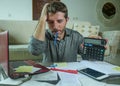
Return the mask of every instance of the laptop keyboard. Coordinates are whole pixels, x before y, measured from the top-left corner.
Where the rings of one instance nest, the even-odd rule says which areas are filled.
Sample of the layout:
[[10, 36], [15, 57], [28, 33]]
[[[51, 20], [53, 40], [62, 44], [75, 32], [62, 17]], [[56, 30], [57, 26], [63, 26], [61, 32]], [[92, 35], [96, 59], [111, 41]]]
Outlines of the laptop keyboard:
[[11, 67], [12, 66], [14, 68], [19, 67], [17, 66], [29, 65], [23, 61], [13, 61], [15, 62], [11, 62], [9, 63]]

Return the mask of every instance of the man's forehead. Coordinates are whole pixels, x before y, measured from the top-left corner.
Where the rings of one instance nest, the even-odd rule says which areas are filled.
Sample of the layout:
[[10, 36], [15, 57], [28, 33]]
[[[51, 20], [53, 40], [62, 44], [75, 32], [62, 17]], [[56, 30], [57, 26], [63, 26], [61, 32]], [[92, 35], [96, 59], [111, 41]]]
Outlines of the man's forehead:
[[56, 12], [58, 13], [48, 13], [48, 17], [50, 18], [55, 17], [53, 18], [57, 18], [62, 17], [60, 18], [65, 17], [65, 14], [61, 12]]
[[47, 21], [58, 21], [63, 20], [65, 19], [47, 19]]

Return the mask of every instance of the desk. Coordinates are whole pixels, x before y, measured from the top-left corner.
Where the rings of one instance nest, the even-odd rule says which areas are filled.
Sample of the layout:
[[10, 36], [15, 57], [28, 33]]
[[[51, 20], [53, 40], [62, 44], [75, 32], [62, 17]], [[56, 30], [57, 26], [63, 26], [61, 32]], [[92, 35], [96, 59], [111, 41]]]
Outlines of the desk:
[[[39, 82], [31, 80], [27, 81], [20, 85], [18, 86], [120, 86], [120, 85], [114, 84], [108, 84], [103, 82], [97, 81], [91, 78], [89, 78], [89, 77], [84, 75], [80, 73], [76, 74], [67, 73], [63, 72], [58, 72], [59, 75], [61, 79], [58, 83], [58, 84], [55, 85], [47, 83]], [[60, 68], [67, 69], [77, 69], [82, 68], [85, 66], [81, 65], [81, 62], [70, 62], [69, 64], [68, 62], [66, 66], [66, 64], [61, 66], [65, 66]], [[6, 82], [7, 84], [7, 81]]]

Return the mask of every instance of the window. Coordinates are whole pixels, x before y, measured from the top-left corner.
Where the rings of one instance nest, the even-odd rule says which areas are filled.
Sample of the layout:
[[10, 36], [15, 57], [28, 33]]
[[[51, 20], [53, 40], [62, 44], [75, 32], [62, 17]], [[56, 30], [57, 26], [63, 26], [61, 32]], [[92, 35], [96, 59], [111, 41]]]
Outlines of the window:
[[112, 3], [108, 2], [106, 3], [105, 3], [102, 9], [103, 16], [108, 19], [110, 19], [114, 17], [116, 13], [116, 9], [114, 5]]
[[120, 14], [119, 16], [120, 12], [120, 9], [119, 2], [120, 4], [119, 0], [99, 0], [97, 6], [96, 11], [97, 9], [97, 16], [101, 23], [105, 25], [103, 26], [111, 27], [112, 25], [112, 27], [116, 25], [120, 24]]

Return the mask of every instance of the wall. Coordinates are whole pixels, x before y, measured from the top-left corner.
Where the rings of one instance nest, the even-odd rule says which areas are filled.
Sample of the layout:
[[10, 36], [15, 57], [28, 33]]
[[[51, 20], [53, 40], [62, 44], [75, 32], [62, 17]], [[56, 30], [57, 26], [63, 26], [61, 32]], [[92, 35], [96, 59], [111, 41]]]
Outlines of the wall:
[[[72, 0], [60, 0], [63, 2], [67, 5], [69, 11], [69, 15], [70, 21], [74, 20], [87, 21], [91, 22], [94, 25], [100, 25], [101, 31], [110, 30], [119, 30], [120, 26], [120, 23], [116, 24], [118, 25], [107, 27], [109, 26], [105, 26], [99, 19], [97, 14], [97, 10], [101, 8], [97, 8], [97, 6], [100, 0], [74, 0], [76, 1]], [[5, 0], [0, 0], [0, 20], [12, 20], [27, 21], [25, 20], [29, 21], [32, 21], [32, 0], [9, 0], [11, 1]], [[120, 0], [112, 0], [115, 1], [119, 1], [120, 3]], [[118, 15], [119, 19], [120, 19], [120, 14]], [[107, 1], [113, 1], [111, 0], [106, 0]], [[120, 9], [120, 5], [119, 7], [118, 11]], [[105, 1], [103, 0], [101, 0], [103, 1]]]
[[37, 23], [37, 21], [24, 21], [20, 20], [22, 21], [12, 20], [0, 20], [0, 29], [8, 30], [9, 32], [9, 43], [12, 44], [22, 44], [20, 43], [24, 44], [28, 43], [30, 37], [34, 31]]
[[[32, 20], [32, 0], [9, 0], [11, 1], [5, 0], [0, 0], [0, 12], [1, 10], [0, 19], [3, 20]], [[95, 20], [94, 21], [95, 12], [93, 11], [97, 10], [95, 8], [96, 4], [95, 4], [97, 0], [91, 0], [89, 3], [89, 0], [74, 0], [76, 1], [70, 0], [60, 0], [66, 4], [69, 10], [69, 15], [70, 19], [74, 20], [78, 19], [82, 21], [85, 21], [90, 20], [94, 22]], [[91, 15], [93, 17], [88, 17]], [[77, 10], [78, 9], [80, 10]]]
[[[77, 0], [73, 1], [75, 0], [62, 0], [66, 5], [67, 3], [67, 5], [69, 12], [70, 19], [73, 20], [88, 21], [90, 22], [94, 25], [100, 25], [100, 29], [101, 31], [116, 30], [120, 30], [120, 7], [119, 3], [120, 5], [120, 0]], [[102, 2], [104, 6], [104, 3], [108, 1], [108, 2], [112, 2], [116, 3], [117, 6], [118, 4], [118, 8], [119, 16], [118, 14], [117, 19], [119, 19], [118, 24], [117, 24], [113, 26], [108, 26], [106, 25], [102, 22], [100, 21], [104, 19], [101, 19], [101, 20], [97, 17], [99, 17], [99, 13], [97, 13], [97, 10], [101, 10], [102, 12], [102, 8], [98, 7], [98, 6], [100, 2], [101, 1], [101, 4]], [[109, 20], [104, 20], [107, 21]]]
[[81, 21], [86, 21], [91, 20], [89, 21], [93, 22], [97, 21], [95, 20], [96, 16], [96, 12], [95, 14], [96, 8], [96, 4], [98, 0], [89, 0], [91, 1], [87, 0], [74, 0], [76, 1], [70, 0], [62, 0], [67, 6], [68, 7], [70, 19], [76, 20], [77, 19]]
[[0, 20], [32, 20], [32, 0], [0, 0]]
[[[107, 27], [109, 26], [105, 26], [98, 18], [97, 11], [96, 13], [97, 9], [101, 9], [99, 8], [97, 8], [97, 6], [100, 0], [74, 0], [76, 1], [72, 0], [60, 0], [63, 2], [67, 5], [69, 11], [69, 15], [70, 21], [74, 20], [87, 21], [91, 22], [94, 25], [100, 25], [101, 29], [100, 29], [101, 31], [108, 30], [119, 30], [120, 26], [120, 23], [116, 24], [118, 25]], [[5, 0], [0, 0], [0, 20], [17, 20], [22, 21], [26, 20], [28, 21], [32, 21], [32, 0], [9, 0], [11, 1]], [[120, 2], [119, 0], [115, 0], [113, 1], [118, 1]], [[112, 1], [110, 0], [105, 0], [108, 1]], [[120, 19], [120, 15], [119, 13], [119, 17]]]

